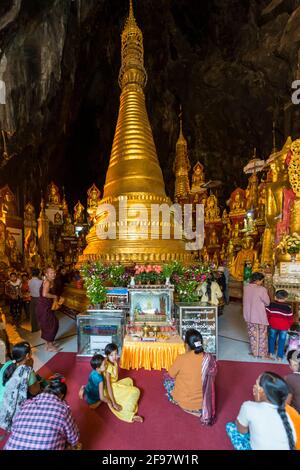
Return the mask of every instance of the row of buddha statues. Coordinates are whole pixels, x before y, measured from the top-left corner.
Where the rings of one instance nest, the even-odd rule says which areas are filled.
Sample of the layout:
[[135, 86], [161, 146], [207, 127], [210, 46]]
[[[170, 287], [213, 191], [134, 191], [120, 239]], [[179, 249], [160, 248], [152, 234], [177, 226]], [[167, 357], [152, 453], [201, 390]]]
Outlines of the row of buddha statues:
[[[182, 122], [180, 122], [180, 133], [176, 146], [176, 156], [173, 169], [175, 174], [175, 202], [182, 204], [190, 203], [194, 204], [199, 203], [204, 205], [205, 231], [205, 241], [203, 249], [199, 254], [201, 260], [205, 262], [212, 262], [216, 265], [224, 262], [228, 263], [232, 277], [240, 282], [243, 278], [243, 271], [246, 261], [251, 262], [252, 266], [257, 269], [264, 266], [274, 267], [281, 259], [279, 249], [282, 245], [281, 240], [288, 235], [300, 235], [300, 139], [294, 141], [289, 137], [281, 150], [275, 150], [275, 144], [271, 154], [266, 162], [256, 158], [256, 153], [247, 166], [251, 168], [247, 189], [235, 188], [226, 204], [227, 208], [221, 210], [217, 197], [209, 188], [215, 186], [205, 182], [204, 166], [199, 162], [193, 167], [191, 183], [189, 177], [191, 167], [188, 156], [187, 143], [182, 132]], [[261, 171], [263, 176], [259, 177]]]
[[87, 192], [87, 212], [79, 200], [71, 216], [65, 196], [61, 197], [59, 188], [53, 181], [48, 186], [45, 200], [42, 196], [39, 215], [37, 219], [33, 204], [29, 202], [25, 205], [23, 217], [18, 216], [17, 200], [14, 194], [7, 185], [0, 189], [0, 269], [7, 267], [21, 268], [42, 267], [46, 265], [57, 265], [62, 263], [66, 265], [76, 264], [86, 245], [85, 237], [89, 226], [93, 224], [101, 194], [95, 183]]

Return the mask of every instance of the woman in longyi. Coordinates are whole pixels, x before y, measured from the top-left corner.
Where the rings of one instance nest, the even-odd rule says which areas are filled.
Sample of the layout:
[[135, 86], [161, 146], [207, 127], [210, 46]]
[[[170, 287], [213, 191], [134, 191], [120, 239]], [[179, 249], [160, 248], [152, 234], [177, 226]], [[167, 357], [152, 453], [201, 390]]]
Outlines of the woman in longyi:
[[109, 397], [111, 401], [110, 410], [121, 420], [129, 423], [136, 422], [143, 423], [143, 418], [137, 414], [138, 410], [138, 402], [140, 395], [140, 390], [133, 385], [133, 380], [130, 378], [125, 378], [118, 381], [118, 367], [117, 360], [118, 348], [116, 344], [110, 343], [105, 348], [105, 354], [107, 358], [107, 362], [105, 376], [105, 395]]

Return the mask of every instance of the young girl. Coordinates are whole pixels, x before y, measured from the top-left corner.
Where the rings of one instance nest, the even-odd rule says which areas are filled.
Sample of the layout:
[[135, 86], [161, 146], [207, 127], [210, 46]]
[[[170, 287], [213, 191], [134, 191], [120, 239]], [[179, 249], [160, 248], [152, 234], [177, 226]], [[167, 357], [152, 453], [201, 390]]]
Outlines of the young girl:
[[80, 388], [79, 394], [79, 398], [81, 399], [85, 398], [90, 407], [94, 409], [96, 408], [103, 402], [108, 403], [106, 404], [111, 405], [110, 399], [104, 396], [104, 380], [102, 375], [105, 371], [106, 367], [106, 362], [103, 356], [99, 354], [95, 354], [92, 358], [90, 362], [91, 366], [93, 370], [89, 376], [88, 383]]
[[107, 359], [105, 378], [106, 380], [105, 395], [109, 397], [111, 402], [109, 406], [111, 410], [120, 420], [128, 422], [143, 422], [143, 418], [137, 414], [138, 410], [138, 402], [140, 394], [140, 391], [137, 387], [133, 386], [133, 382], [131, 378], [126, 378], [118, 381], [118, 366], [117, 362], [118, 354], [118, 348], [116, 344], [110, 343], [105, 348], [105, 352]]
[[254, 401], [250, 401], [244, 402], [240, 410], [236, 423], [228, 423], [226, 426], [227, 433], [233, 445], [236, 450], [295, 450], [296, 438], [295, 426], [286, 409], [286, 402], [289, 392], [287, 384], [281, 377], [274, 373], [270, 372], [264, 372], [257, 380], [253, 388]]

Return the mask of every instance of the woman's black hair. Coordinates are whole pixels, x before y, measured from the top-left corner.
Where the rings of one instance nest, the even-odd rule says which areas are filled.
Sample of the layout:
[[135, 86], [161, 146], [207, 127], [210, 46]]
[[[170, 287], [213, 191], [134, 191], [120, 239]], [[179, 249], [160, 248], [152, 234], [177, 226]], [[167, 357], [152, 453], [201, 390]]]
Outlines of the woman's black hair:
[[189, 347], [190, 349], [194, 351], [195, 354], [199, 354], [204, 352], [203, 345], [203, 339], [201, 333], [194, 329], [190, 329], [186, 332], [185, 337], [185, 342]]
[[106, 356], [109, 356], [112, 352], [117, 351], [118, 351], [118, 346], [114, 343], [111, 343], [107, 344], [104, 351]]
[[216, 281], [216, 276], [212, 273], [211, 273], [207, 276], [206, 283], [206, 290], [207, 296], [209, 301], [211, 301], [211, 293], [212, 295], [211, 288], [212, 282]]
[[11, 377], [15, 371], [17, 367], [18, 363], [22, 362], [26, 357], [27, 354], [30, 354], [31, 350], [31, 345], [27, 342], [20, 342], [13, 346], [12, 353], [11, 352], [12, 360], [14, 361], [5, 371], [3, 375], [3, 384], [4, 386]]
[[95, 370], [96, 369], [100, 367], [104, 359], [104, 357], [103, 356], [99, 354], [95, 354], [92, 358], [90, 362], [91, 367]]
[[251, 277], [251, 281], [249, 282], [253, 283], [255, 282], [264, 280], [265, 277], [264, 274], [263, 274], [259, 272], [254, 272]]
[[67, 393], [67, 386], [65, 382], [65, 378], [60, 374], [57, 373], [50, 377], [48, 385], [44, 389], [43, 393], [46, 393], [55, 395], [64, 399]]
[[290, 328], [289, 331], [300, 332], [300, 325], [297, 323], [293, 323]]
[[285, 409], [286, 403], [287, 398], [289, 393], [289, 389], [287, 384], [283, 378], [276, 374], [272, 372], [265, 372], [260, 376], [259, 384], [263, 389], [265, 393], [267, 400], [273, 404], [277, 406], [277, 410], [279, 415], [281, 419], [286, 432], [289, 444], [290, 450], [295, 450], [295, 443], [292, 429]]

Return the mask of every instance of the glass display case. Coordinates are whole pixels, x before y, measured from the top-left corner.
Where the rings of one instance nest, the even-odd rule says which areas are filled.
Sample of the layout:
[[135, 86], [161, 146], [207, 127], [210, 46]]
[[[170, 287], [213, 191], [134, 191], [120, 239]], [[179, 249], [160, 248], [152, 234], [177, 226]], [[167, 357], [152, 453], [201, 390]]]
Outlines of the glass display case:
[[153, 323], [160, 324], [171, 323], [173, 312], [173, 306], [174, 286], [156, 286], [150, 285], [148, 286], [135, 286], [129, 287], [130, 315], [130, 321], [136, 323], [146, 323], [150, 324]]
[[121, 310], [87, 310], [85, 313], [77, 315], [77, 331], [78, 345], [77, 356], [92, 357], [95, 353], [104, 354], [105, 346], [109, 343], [113, 343], [117, 344], [120, 353], [122, 348], [125, 331], [125, 313]]
[[195, 329], [200, 332], [203, 338], [203, 345], [205, 352], [211, 353], [217, 356], [218, 354], [218, 307], [209, 304], [201, 303], [179, 303], [175, 305], [175, 320], [181, 337], [184, 339], [186, 331], [189, 329]]

